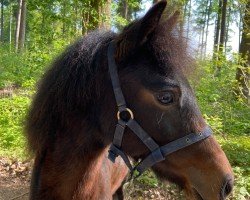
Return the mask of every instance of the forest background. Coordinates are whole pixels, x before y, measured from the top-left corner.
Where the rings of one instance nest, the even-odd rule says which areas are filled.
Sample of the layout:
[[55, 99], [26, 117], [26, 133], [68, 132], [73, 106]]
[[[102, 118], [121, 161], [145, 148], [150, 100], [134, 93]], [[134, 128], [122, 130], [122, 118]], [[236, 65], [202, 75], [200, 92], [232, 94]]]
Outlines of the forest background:
[[[69, 44], [77, 38], [97, 28], [108, 29], [118, 32], [127, 24], [142, 15], [148, 7], [158, 1], [146, 0], [21, 0], [0, 0], [0, 140], [0, 157], [7, 157], [19, 160], [24, 160], [29, 158], [25, 150], [25, 140], [23, 134], [23, 122], [33, 94], [36, 88], [36, 83], [54, 58]], [[250, 71], [250, 0], [169, 0], [168, 14], [170, 15], [178, 9], [181, 13], [178, 29], [189, 42], [193, 48], [192, 52], [197, 61], [198, 66], [197, 71], [194, 75], [193, 85], [204, 117], [212, 127], [216, 136], [227, 155], [234, 170], [236, 181], [234, 192], [231, 198], [239, 200], [250, 199], [250, 108], [250, 93], [249, 89]], [[139, 179], [140, 183], [154, 187], [159, 187], [159, 183], [150, 172]]]

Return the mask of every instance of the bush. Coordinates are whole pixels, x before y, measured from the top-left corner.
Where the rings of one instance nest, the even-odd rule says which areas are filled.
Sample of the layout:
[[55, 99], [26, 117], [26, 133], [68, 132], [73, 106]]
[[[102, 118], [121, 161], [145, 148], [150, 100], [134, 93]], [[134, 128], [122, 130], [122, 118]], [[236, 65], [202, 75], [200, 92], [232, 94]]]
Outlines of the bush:
[[218, 139], [230, 162], [233, 167], [234, 174], [235, 178], [235, 184], [234, 188], [233, 199], [237, 200], [241, 199], [244, 200], [248, 198], [246, 197], [250, 197], [250, 169], [249, 165], [250, 157], [250, 141], [248, 136], [237, 136], [229, 135], [226, 140], [221, 137], [217, 136]]
[[24, 157], [25, 155], [25, 140], [23, 134], [23, 125], [28, 106], [30, 103], [30, 98], [26, 96], [15, 96], [12, 98], [4, 98], [0, 99], [0, 154], [3, 155], [7, 155], [13, 157]]
[[17, 54], [13, 52], [10, 52], [8, 48], [4, 46], [0, 48], [0, 88], [15, 84], [19, 85], [27, 78], [26, 73], [27, 75], [27, 71], [25, 68], [25, 55]]
[[64, 45], [58, 41], [53, 47], [49, 47], [35, 46], [25, 52], [21, 53], [16, 53], [9, 50], [9, 47], [5, 46], [0, 47], [0, 89], [11, 85], [15, 85], [27, 88], [32, 88], [36, 82], [41, 76], [44, 72], [46, 68], [53, 59], [53, 57], [59, 53]]
[[250, 131], [250, 125], [249, 121], [250, 117], [250, 109], [248, 105], [242, 99], [237, 99], [234, 93], [236, 83], [235, 78], [236, 70], [238, 65], [236, 61], [227, 61], [222, 59], [220, 62], [221, 69], [219, 74], [215, 75], [216, 70], [213, 61], [206, 60], [199, 63], [199, 76], [200, 78], [198, 86], [196, 83], [195, 87], [197, 98], [204, 117], [208, 122], [216, 133], [223, 134], [225, 133], [235, 135], [249, 135]]
[[[231, 164], [235, 175], [235, 184], [233, 197], [231, 199], [239, 200], [240, 199], [244, 200], [250, 197], [250, 170], [249, 166], [250, 154], [250, 142], [249, 137], [250, 129], [250, 125], [249, 121], [250, 117], [250, 109], [246, 102], [242, 99], [237, 98], [234, 93], [236, 84], [235, 77], [238, 65], [237, 60], [229, 61], [225, 60], [225, 58], [222, 58], [216, 63], [210, 60], [205, 60], [200, 62], [197, 74], [199, 78], [198, 84], [193, 84], [196, 91], [197, 98], [204, 117], [217, 135], [217, 137]], [[220, 65], [219, 73], [214, 65]]]

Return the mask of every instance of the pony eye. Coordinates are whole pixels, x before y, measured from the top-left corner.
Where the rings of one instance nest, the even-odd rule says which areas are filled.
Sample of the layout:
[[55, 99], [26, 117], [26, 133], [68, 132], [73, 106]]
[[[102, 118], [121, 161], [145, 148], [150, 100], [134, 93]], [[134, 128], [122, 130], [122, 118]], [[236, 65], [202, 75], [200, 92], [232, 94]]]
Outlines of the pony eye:
[[158, 101], [163, 104], [170, 104], [174, 102], [174, 96], [172, 92], [166, 92], [159, 94], [157, 97]]

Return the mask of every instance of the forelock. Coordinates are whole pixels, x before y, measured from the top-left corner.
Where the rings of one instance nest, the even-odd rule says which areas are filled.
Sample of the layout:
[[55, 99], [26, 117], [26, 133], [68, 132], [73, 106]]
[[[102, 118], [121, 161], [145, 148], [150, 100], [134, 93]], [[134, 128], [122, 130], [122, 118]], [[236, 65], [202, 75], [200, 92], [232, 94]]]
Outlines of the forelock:
[[[193, 57], [191, 55], [191, 50], [188, 45], [189, 41], [183, 36], [183, 32], [181, 28], [181, 24], [178, 21], [178, 16], [174, 15], [168, 19], [161, 22], [156, 29], [149, 42], [149, 47], [158, 61], [161, 67], [165, 68], [169, 66], [175, 70], [181, 70], [185, 75], [189, 75], [190, 73], [194, 71], [194, 66], [195, 66]], [[167, 68], [163, 70], [168, 70]]]

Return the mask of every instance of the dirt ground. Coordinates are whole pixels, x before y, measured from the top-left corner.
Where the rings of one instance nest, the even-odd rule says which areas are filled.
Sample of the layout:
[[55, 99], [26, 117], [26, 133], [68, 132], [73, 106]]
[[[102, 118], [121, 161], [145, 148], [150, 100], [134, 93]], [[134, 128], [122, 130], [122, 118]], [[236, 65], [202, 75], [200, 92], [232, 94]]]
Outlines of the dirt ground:
[[28, 200], [29, 183], [30, 179], [31, 169], [31, 162], [19, 162], [4, 158], [0, 158], [0, 200]]
[[[31, 173], [32, 166], [32, 162], [21, 162], [15, 161], [5, 158], [0, 158], [0, 200], [28, 200], [29, 194], [29, 188]], [[151, 187], [136, 181], [133, 182], [129, 182], [124, 185], [125, 200], [150, 200], [154, 199], [159, 200], [178, 200], [182, 199], [179, 193], [181, 193], [177, 190], [167, 186], [165, 187]]]

